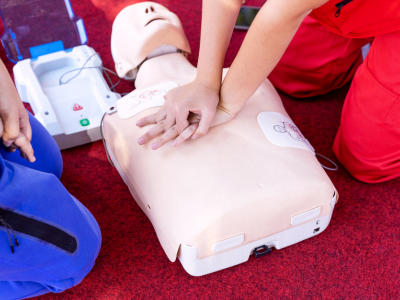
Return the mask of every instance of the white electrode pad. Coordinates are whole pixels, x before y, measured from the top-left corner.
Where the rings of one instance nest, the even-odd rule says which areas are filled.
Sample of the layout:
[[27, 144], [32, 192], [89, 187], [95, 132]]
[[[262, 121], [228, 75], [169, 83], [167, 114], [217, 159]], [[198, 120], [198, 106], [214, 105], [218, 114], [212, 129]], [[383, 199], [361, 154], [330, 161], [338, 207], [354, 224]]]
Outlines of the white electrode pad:
[[129, 94], [118, 100], [117, 105], [117, 109], [119, 117], [123, 119], [127, 119], [132, 117], [141, 112], [147, 109], [155, 107], [160, 107], [164, 105], [165, 101], [164, 97], [168, 91], [179, 86], [174, 82], [165, 82], [159, 84], [148, 87], [144, 89], [139, 90], [135, 90]]
[[309, 151], [315, 154], [315, 150], [293, 122], [293, 121], [281, 114], [276, 112], [262, 112], [257, 116], [257, 120], [263, 132], [270, 142], [276, 145], [284, 147], [292, 147], [304, 149]]

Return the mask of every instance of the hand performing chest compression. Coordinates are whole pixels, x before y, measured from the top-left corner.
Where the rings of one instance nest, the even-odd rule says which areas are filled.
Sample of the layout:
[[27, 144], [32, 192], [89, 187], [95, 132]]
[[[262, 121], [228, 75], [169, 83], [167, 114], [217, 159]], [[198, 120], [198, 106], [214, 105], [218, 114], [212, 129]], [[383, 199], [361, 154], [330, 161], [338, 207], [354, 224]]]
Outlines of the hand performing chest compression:
[[[162, 107], [158, 113], [143, 118], [137, 122], [137, 126], [141, 127], [152, 124], [157, 124], [138, 140], [138, 143], [142, 145], [152, 140], [161, 134], [163, 135], [151, 145], [152, 150], [156, 150], [170, 140], [175, 139], [171, 146], [177, 146], [189, 138], [195, 139], [207, 133], [209, 127], [216, 126], [229, 121], [233, 119], [235, 115], [218, 106], [219, 98], [218, 94], [210, 88], [205, 86], [200, 83], [194, 81], [190, 83], [176, 88], [169, 91], [165, 97], [166, 101], [165, 105]], [[180, 100], [183, 103], [177, 105]], [[180, 109], [175, 110], [176, 106]]]
[[[226, 0], [218, 1], [204, 0], [203, 7], [201, 45], [197, 70], [185, 58], [190, 52], [189, 45], [178, 17], [163, 6], [150, 2], [144, 2], [124, 9], [114, 21], [112, 36], [112, 51], [118, 76], [128, 79], [136, 79], [135, 84], [138, 89], [167, 81], [178, 82], [178, 87], [169, 91], [165, 96], [165, 103], [158, 113], [139, 120], [136, 126], [156, 125], [139, 139], [138, 143], [142, 145], [161, 135], [163, 135], [152, 143], [152, 149], [156, 150], [167, 142], [174, 139], [172, 146], [177, 146], [189, 138], [196, 139], [206, 134], [209, 128], [232, 120], [246, 102], [260, 86], [279, 60], [302, 21], [314, 6], [323, 0], [314, 0], [304, 3], [299, 0], [280, 1], [276, 0], [269, 0], [259, 12], [233, 64], [227, 73], [222, 85], [224, 58], [242, 1], [236, 0]], [[287, 2], [295, 2], [294, 8], [287, 9]]]
[[[233, 119], [235, 114], [219, 106], [219, 91], [222, 74], [222, 70], [220, 75], [219, 84], [215, 85], [198, 80], [198, 75], [201, 71], [192, 66], [185, 56], [191, 51], [189, 45], [178, 17], [164, 7], [155, 3], [145, 2], [127, 8], [118, 15], [113, 24], [112, 41], [112, 51], [118, 75], [125, 78], [136, 79], [135, 84], [137, 89], [168, 81], [174, 81], [180, 86], [167, 92], [165, 104], [157, 114], [148, 116], [140, 120], [137, 125], [141, 127], [152, 124], [157, 124], [138, 140], [138, 144], [145, 144], [160, 135], [163, 135], [152, 144], [152, 149], [156, 149], [174, 138], [173, 146], [177, 146], [185, 140], [192, 137], [194, 139], [207, 133], [210, 126], [215, 126]], [[133, 23], [128, 21], [133, 18], [137, 21]], [[174, 111], [180, 101], [179, 110]], [[140, 43], [142, 47], [136, 47]]]

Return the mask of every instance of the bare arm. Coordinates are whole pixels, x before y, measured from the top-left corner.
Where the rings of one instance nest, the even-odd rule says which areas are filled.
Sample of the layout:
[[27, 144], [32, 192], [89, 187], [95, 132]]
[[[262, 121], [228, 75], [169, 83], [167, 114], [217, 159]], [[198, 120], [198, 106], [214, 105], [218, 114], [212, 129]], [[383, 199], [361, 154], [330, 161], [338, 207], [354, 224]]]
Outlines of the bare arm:
[[239, 52], [230, 69], [221, 87], [220, 102], [221, 106], [231, 112], [237, 113], [275, 67], [279, 61], [305, 17], [309, 14], [311, 10], [320, 6], [327, 2], [327, 0], [268, 0], [257, 15], [241, 47]]
[[241, 5], [242, 0], [203, 0], [203, 13], [202, 18], [200, 50], [199, 56], [197, 80], [209, 86], [218, 91], [220, 88], [222, 77], [222, 72], [225, 56], [232, 34], [233, 30]]
[[166, 133], [174, 124], [177, 124], [177, 129], [180, 134], [189, 124], [188, 118], [190, 113], [194, 113], [201, 116], [199, 126], [196, 131], [196, 135], [200, 136], [206, 133], [214, 117], [219, 100], [219, 92], [221, 85], [223, 64], [225, 56], [233, 30], [236, 19], [241, 6], [241, 0], [203, 0], [202, 26], [201, 35], [201, 42], [197, 77], [192, 83], [176, 88], [168, 92], [166, 96], [166, 102], [157, 115], [157, 121], [165, 120], [163, 127]]
[[[194, 82], [169, 91], [166, 98], [166, 102], [156, 117], [150, 116], [139, 121], [138, 126], [157, 123], [158, 130], [149, 131], [137, 142], [143, 145], [165, 131], [164, 136], [155, 143], [153, 149], [157, 149], [167, 141], [180, 136], [173, 145], [178, 145], [190, 137], [194, 139], [207, 133], [209, 127], [230, 121], [261, 84], [277, 64], [296, 32], [301, 23], [311, 10], [324, 4], [328, 0], [268, 0], [257, 15], [245, 39], [243, 44], [222, 85], [220, 86], [223, 62], [226, 51], [240, 7], [241, 0], [203, 0], [203, 14], [201, 44], [197, 78]], [[190, 125], [190, 117], [193, 113], [198, 116], [198, 125]]]

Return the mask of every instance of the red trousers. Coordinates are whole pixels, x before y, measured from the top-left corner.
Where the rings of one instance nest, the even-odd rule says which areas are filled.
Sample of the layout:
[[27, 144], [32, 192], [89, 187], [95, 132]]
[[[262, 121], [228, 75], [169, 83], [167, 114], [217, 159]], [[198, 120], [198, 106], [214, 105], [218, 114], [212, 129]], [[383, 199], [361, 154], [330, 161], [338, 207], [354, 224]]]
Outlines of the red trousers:
[[371, 41], [371, 39], [352, 39], [340, 36], [327, 29], [310, 17], [307, 17], [302, 24], [291, 43], [278, 64], [268, 78], [276, 88], [294, 97], [302, 98], [306, 98], [325, 94], [332, 90], [338, 89], [350, 81], [353, 77], [358, 67], [362, 62], [361, 47]]
[[338, 159], [353, 176], [362, 181], [371, 183], [385, 181], [400, 176], [400, 52], [400, 31], [376, 36], [364, 63], [360, 66], [355, 75], [344, 104], [341, 120], [341, 124], [335, 139], [333, 150]]
[[311, 18], [307, 18], [301, 27], [278, 65], [268, 78], [279, 89], [295, 97], [309, 97], [323, 94], [340, 87], [349, 81], [354, 76], [353, 82], [346, 98], [342, 113], [341, 122], [333, 147], [334, 154], [348, 171], [356, 178], [362, 181], [371, 183], [384, 181], [400, 176], [400, 31], [376, 36], [366, 60], [362, 63], [360, 47], [370, 40], [366, 39], [351, 39], [334, 34]]
[[[350, 1], [330, 0], [309, 15], [319, 22], [307, 17], [278, 65], [268, 78], [279, 89], [295, 97], [309, 97], [323, 94], [340, 87], [354, 77], [343, 107], [340, 127], [337, 133], [333, 147], [334, 154], [348, 171], [357, 179], [370, 183], [385, 181], [400, 176], [400, 0], [356, 0]], [[375, 39], [365, 61], [361, 64], [360, 48], [375, 35]]]

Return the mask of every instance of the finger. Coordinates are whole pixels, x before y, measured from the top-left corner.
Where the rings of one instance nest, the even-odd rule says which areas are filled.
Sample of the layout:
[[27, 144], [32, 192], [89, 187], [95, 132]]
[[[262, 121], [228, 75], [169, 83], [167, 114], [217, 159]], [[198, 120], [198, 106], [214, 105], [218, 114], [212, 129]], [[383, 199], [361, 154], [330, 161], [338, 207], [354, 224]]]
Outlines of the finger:
[[175, 125], [176, 121], [175, 116], [175, 112], [173, 108], [168, 107], [168, 111], [167, 115], [165, 119], [164, 126], [164, 131], [167, 132], [171, 127]]
[[180, 135], [189, 125], [189, 121], [188, 118], [190, 113], [188, 110], [187, 112], [185, 112], [177, 114], [176, 119], [177, 130]]
[[151, 140], [164, 132], [163, 126], [163, 122], [156, 123], [158, 124], [154, 126], [147, 132], [141, 137], [138, 140], [138, 144], [141, 145], [145, 144]]
[[182, 119], [180, 118], [176, 120], [177, 124], [176, 123], [178, 133], [181, 134], [182, 134], [185, 129], [189, 126], [189, 121], [186, 119]]
[[29, 120], [29, 116], [28, 114], [24, 109], [23, 114], [19, 121], [20, 123], [20, 131], [24, 134], [26, 138], [30, 141], [32, 140], [32, 131], [31, 126]]
[[7, 150], [11, 152], [15, 152], [16, 149], [18, 149], [18, 146], [14, 143], [10, 145], [7, 149]]
[[4, 133], [4, 127], [3, 122], [1, 118], [0, 116], [0, 137], [1, 139]]
[[192, 137], [192, 139], [195, 139], [206, 134], [210, 126], [215, 114], [215, 111], [205, 110], [206, 111], [202, 112], [201, 118], [199, 124], [199, 125], [195, 133]]
[[19, 114], [14, 112], [10, 112], [7, 116], [3, 116], [4, 132], [2, 139], [3, 139], [3, 144], [7, 147], [9, 147], [15, 140], [19, 135], [20, 131], [19, 118]]
[[157, 150], [159, 148], [167, 142], [177, 137], [178, 135], [178, 133], [175, 125], [174, 125], [160, 138], [154, 143], [150, 146], [153, 150]]
[[199, 123], [201, 119], [201, 116], [197, 114], [193, 113], [190, 113], [188, 118], [189, 124], [195, 123]]
[[150, 115], [143, 118], [138, 121], [137, 121], [136, 125], [140, 127], [142, 127], [151, 124], [156, 124], [157, 122], [156, 120], [157, 114], [152, 114], [154, 115]]
[[176, 109], [176, 115], [175, 113], [176, 118], [175, 123], [176, 121], [178, 133], [181, 134], [189, 125], [189, 121], [188, 121], [190, 113], [189, 109], [183, 108], [182, 107]]
[[20, 156], [25, 159], [28, 160], [28, 158], [25, 153], [21, 152], [20, 151]]
[[165, 103], [160, 109], [156, 115], [156, 122], [159, 122], [166, 119], [167, 113], [167, 106]]
[[16, 152], [17, 148], [18, 147], [12, 148], [13, 143], [10, 147], [9, 147], [5, 149], [9, 152], [13, 152], [12, 153]]
[[[18, 138], [17, 138], [13, 144], [17, 146], [21, 153], [22, 154], [23, 153], [27, 157], [28, 161], [33, 162], [36, 160], [34, 156], [34, 152], [31, 144], [29, 140], [25, 135], [21, 133]], [[20, 156], [24, 157], [23, 155]]]
[[198, 127], [199, 123], [195, 122], [197, 123], [193, 123], [182, 132], [179, 136], [172, 144], [172, 146], [176, 147], [186, 140], [190, 138], [194, 133]]

